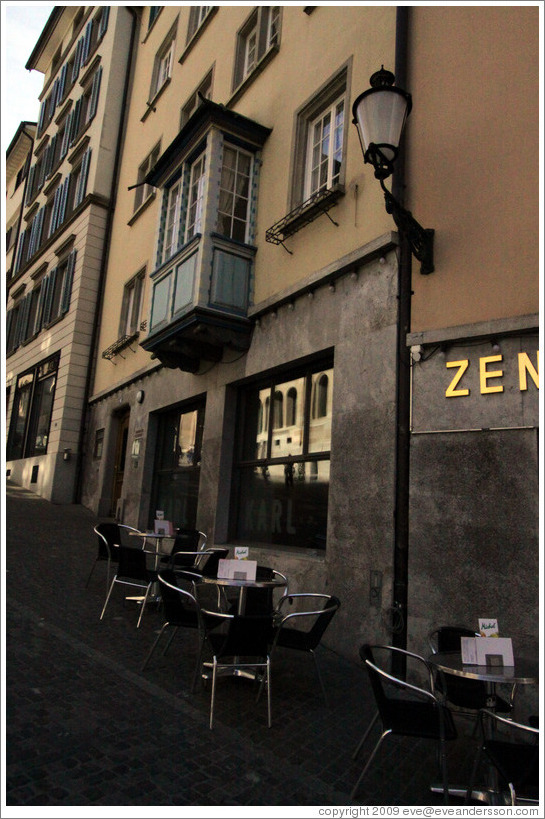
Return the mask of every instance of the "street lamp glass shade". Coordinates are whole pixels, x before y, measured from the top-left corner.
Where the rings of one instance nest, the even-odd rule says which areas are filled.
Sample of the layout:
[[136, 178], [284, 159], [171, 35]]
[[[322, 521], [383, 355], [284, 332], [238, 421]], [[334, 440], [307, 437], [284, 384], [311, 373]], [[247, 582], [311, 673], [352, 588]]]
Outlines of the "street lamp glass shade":
[[386, 159], [391, 162], [397, 155], [402, 132], [406, 118], [410, 110], [410, 95], [400, 89], [392, 87], [371, 88], [359, 96], [354, 103], [353, 109], [354, 119], [359, 130], [363, 148], [365, 153], [372, 144], [378, 146]]

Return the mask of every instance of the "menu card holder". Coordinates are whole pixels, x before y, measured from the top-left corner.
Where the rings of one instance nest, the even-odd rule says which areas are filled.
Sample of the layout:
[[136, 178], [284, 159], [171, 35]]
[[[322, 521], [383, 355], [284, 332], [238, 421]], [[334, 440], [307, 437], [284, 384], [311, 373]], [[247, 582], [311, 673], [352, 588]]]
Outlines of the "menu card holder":
[[514, 666], [514, 658], [511, 638], [487, 637], [478, 637], [474, 638], [466, 637], [461, 637], [461, 647], [462, 663], [472, 665], [496, 666], [497, 667], [503, 665], [510, 666]]
[[223, 559], [219, 560], [217, 579], [246, 580], [255, 581], [256, 577], [257, 561], [253, 560]]

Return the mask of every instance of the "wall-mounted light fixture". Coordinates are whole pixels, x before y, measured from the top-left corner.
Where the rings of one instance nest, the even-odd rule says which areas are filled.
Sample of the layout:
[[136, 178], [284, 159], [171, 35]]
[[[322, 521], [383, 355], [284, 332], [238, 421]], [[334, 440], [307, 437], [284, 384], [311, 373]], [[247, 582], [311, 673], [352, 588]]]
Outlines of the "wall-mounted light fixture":
[[71, 448], [65, 448], [63, 451], [63, 460], [67, 462], [71, 460]]
[[394, 164], [399, 152], [399, 145], [406, 119], [412, 109], [412, 99], [410, 94], [394, 85], [395, 75], [383, 67], [370, 77], [371, 88], [359, 95], [353, 103], [353, 122], [357, 128], [365, 163], [373, 164], [376, 177], [380, 182], [385, 197], [386, 211], [391, 214], [400, 232], [406, 236], [413, 254], [421, 263], [421, 274], [428, 274], [434, 272], [433, 251], [434, 230], [422, 228], [409, 211], [402, 206], [385, 186], [383, 181], [394, 172]]

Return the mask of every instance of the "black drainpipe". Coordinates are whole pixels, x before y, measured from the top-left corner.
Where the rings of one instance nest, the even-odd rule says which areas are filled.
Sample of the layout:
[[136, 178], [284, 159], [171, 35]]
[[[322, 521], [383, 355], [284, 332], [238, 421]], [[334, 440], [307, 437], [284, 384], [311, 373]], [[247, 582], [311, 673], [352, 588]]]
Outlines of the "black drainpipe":
[[138, 14], [135, 7], [127, 6], [118, 8], [125, 8], [132, 16], [132, 25], [128, 59], [121, 110], [121, 116], [117, 141], [115, 159], [105, 232], [104, 249], [101, 262], [97, 299], [97, 303], [90, 347], [90, 355], [83, 402], [82, 420], [79, 437], [73, 503], [81, 502], [83, 471], [83, 451], [88, 423], [89, 410], [88, 405], [95, 365], [97, 350], [98, 335], [103, 304], [105, 281], [110, 245], [113, 220], [116, 202], [116, 194], [119, 177], [121, 161], [121, 150], [125, 134], [127, 122], [129, 89], [131, 85], [135, 54], [136, 33], [139, 21]]
[[[392, 643], [396, 647], [406, 649], [407, 644], [408, 588], [409, 528], [410, 425], [410, 351], [406, 344], [407, 334], [410, 330], [411, 312], [411, 292], [412, 255], [406, 236], [400, 235], [400, 244], [398, 270], [398, 308], [396, 366], [396, 435], [395, 468], [394, 548], [393, 604], [394, 609]], [[396, 9], [395, 75], [397, 87], [407, 88], [408, 41], [410, 8], [404, 5]], [[403, 205], [405, 185], [405, 153], [402, 145], [396, 164], [396, 168], [393, 180], [393, 194]]]

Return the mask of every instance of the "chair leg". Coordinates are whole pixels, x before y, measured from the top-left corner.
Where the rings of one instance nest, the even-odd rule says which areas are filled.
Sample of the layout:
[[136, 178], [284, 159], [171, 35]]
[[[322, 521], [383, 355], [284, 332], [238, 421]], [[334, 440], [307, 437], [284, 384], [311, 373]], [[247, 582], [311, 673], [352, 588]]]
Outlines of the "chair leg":
[[97, 561], [96, 559], [92, 566], [91, 570], [87, 578], [87, 580], [85, 584], [85, 588], [87, 588], [89, 584], [90, 580], [96, 566]]
[[[171, 644], [174, 637], [179, 629], [179, 627], [175, 626], [170, 636], [169, 637], [165, 647], [163, 650], [163, 654], [164, 656], [167, 652]], [[164, 624], [167, 625], [169, 624]]]
[[191, 692], [194, 693], [199, 675], [199, 673], [202, 667], [202, 659], [204, 651], [205, 639], [201, 637], [199, 652], [194, 672], [192, 684]]
[[311, 654], [312, 654], [317, 675], [322, 692], [326, 706], [330, 705], [328, 699], [324, 686], [322, 677], [318, 663], [316, 654], [314, 650], [311, 650]]
[[140, 613], [137, 624], [137, 628], [139, 628], [148, 598], [149, 593], [152, 585], [151, 581], [146, 588], [146, 592], [142, 604], [141, 612]]
[[351, 799], [354, 799], [357, 790], [367, 771], [371, 764], [383, 741], [388, 734], [391, 733], [390, 728], [382, 733], [359, 777], [351, 793]]
[[213, 725], [214, 708], [215, 700], [216, 678], [217, 672], [217, 660], [214, 656], [213, 663], [212, 690], [211, 691], [210, 717], [209, 727], [212, 729]]
[[157, 636], [148, 654], [144, 663], [141, 668], [143, 672], [147, 666], [150, 659], [165, 629], [169, 624], [165, 623], [162, 627]]
[[268, 710], [268, 726], [270, 729], [272, 725], [271, 706], [271, 689], [270, 666], [270, 659], [268, 656], [267, 660], [266, 671], [267, 688]]
[[377, 711], [368, 726], [363, 736], [353, 754], [352, 758], [355, 760], [359, 754], [369, 734], [376, 722], [379, 716], [379, 712]]
[[112, 581], [111, 585], [106, 598], [102, 612], [100, 616], [100, 620], [102, 620], [112, 592], [114, 586], [116, 582], [117, 574]]

